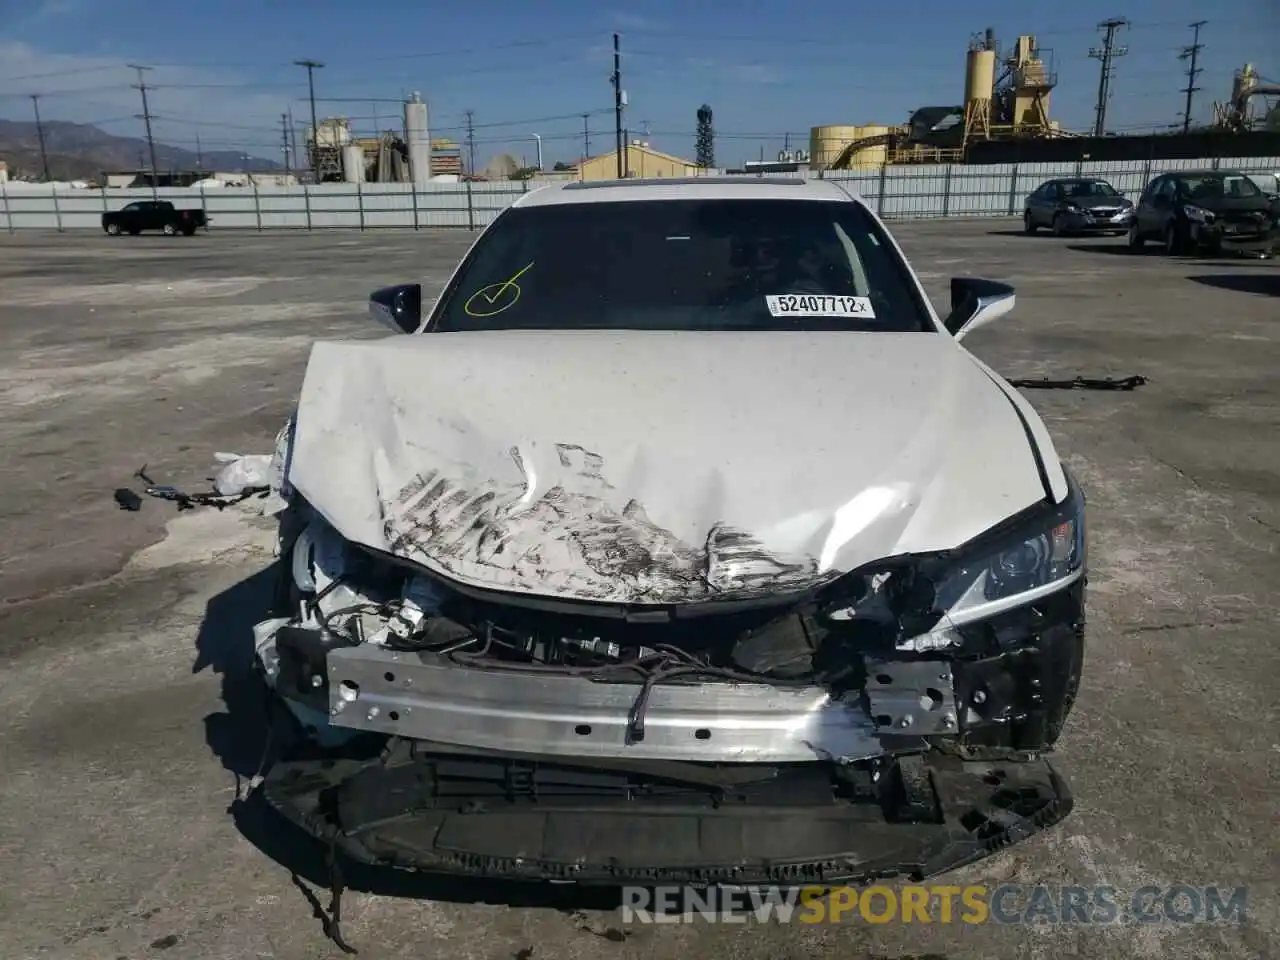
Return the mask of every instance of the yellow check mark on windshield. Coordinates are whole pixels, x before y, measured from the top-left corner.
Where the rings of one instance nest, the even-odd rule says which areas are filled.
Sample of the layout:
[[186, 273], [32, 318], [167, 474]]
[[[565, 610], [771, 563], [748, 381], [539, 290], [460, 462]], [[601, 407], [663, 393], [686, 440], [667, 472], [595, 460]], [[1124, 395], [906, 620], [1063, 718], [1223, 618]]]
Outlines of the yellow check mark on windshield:
[[532, 261], [506, 281], [502, 283], [487, 286], [480, 291], [489, 304], [493, 304], [514, 287], [516, 292], [520, 291], [516, 281], [534, 265]]
[[[471, 316], [481, 318], [498, 314], [515, 304], [522, 292], [517, 282], [519, 278], [531, 269], [535, 264], [531, 262], [507, 280], [502, 282], [487, 285], [474, 293], [464, 304], [464, 312]], [[490, 309], [476, 310], [473, 305], [482, 299]], [[495, 307], [504, 297], [508, 298], [507, 302]]]

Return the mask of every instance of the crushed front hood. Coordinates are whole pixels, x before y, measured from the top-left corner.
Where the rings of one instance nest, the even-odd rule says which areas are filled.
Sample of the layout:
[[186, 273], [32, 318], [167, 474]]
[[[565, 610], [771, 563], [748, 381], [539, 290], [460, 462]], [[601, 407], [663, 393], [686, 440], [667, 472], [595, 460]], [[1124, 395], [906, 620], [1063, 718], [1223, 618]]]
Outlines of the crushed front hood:
[[377, 341], [316, 343], [300, 395], [288, 482], [347, 539], [394, 554], [469, 586], [569, 599], [652, 605], [762, 595], [806, 587], [886, 556], [954, 547], [1046, 496], [1027, 435], [1009, 400], [948, 336], [928, 333], [689, 333], [622, 331], [503, 331], [392, 337]]

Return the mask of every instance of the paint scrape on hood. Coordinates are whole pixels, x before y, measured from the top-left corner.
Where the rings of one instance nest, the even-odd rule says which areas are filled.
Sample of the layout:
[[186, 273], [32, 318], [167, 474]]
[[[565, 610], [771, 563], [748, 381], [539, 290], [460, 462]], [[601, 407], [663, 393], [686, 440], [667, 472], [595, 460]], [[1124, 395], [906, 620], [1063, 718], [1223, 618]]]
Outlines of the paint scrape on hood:
[[790, 592], [891, 554], [955, 546], [1045, 495], [1023, 430], [1008, 400], [949, 338], [927, 334], [837, 333], [690, 334], [589, 331], [501, 331], [315, 345], [298, 408], [288, 480], [345, 538], [400, 556], [467, 585], [569, 599], [658, 604]]

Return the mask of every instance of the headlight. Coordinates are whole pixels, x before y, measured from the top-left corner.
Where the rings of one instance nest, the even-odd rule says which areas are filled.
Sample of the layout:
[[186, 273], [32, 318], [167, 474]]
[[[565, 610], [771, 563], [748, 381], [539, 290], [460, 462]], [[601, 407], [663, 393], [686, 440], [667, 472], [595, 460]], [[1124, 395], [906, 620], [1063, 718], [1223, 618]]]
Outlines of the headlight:
[[1214, 222], [1215, 216], [1212, 212], [1193, 205], [1183, 205], [1183, 211], [1186, 217], [1195, 222], [1208, 224]]
[[1078, 215], [1083, 212], [1080, 207], [1074, 204], [1066, 204], [1063, 211], [1069, 214]]
[[1063, 504], [1039, 509], [973, 541], [952, 563], [933, 576], [935, 612], [945, 615], [952, 625], [982, 619], [1029, 602], [1065, 586], [1082, 576], [1085, 560], [1084, 500], [1077, 485], [1069, 479], [1070, 492]]

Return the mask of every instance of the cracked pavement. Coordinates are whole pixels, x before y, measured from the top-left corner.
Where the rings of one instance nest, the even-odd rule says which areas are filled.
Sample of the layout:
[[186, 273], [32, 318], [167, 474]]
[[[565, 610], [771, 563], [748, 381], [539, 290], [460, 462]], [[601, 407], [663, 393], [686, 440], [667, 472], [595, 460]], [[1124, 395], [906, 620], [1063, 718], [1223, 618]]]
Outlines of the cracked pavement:
[[[461, 231], [108, 238], [92, 233], [0, 236], [0, 353], [4, 460], [0, 464], [0, 699], [0, 855], [9, 867], [0, 883], [0, 951], [5, 957], [313, 960], [336, 955], [302, 890], [323, 878], [317, 850], [280, 831], [254, 804], [233, 803], [260, 761], [259, 704], [244, 697], [247, 631], [264, 603], [272, 528], [247, 509], [177, 511], [151, 499], [136, 513], [120, 512], [111, 497], [144, 462], [157, 480], [204, 490], [214, 451], [267, 452], [300, 383], [308, 346], [315, 338], [383, 335], [363, 311], [368, 290], [414, 278], [437, 290], [471, 238]], [[952, 274], [1009, 280], [1020, 290], [1016, 311], [968, 341], [975, 353], [1010, 378], [1147, 375], [1150, 383], [1130, 393], [1027, 390], [1088, 497], [1091, 578], [1086, 676], [1059, 753], [1078, 803], [1063, 825], [941, 881], [956, 884], [1248, 885], [1248, 923], [1090, 926], [912, 925], [625, 925], [600, 895], [351, 872], [343, 930], [363, 956], [491, 958], [871, 958], [1263, 957], [1280, 945], [1277, 885], [1280, 760], [1276, 691], [1280, 658], [1273, 631], [1280, 608], [1280, 262], [1128, 256], [1121, 240], [1023, 237], [1011, 221], [917, 222], [894, 227], [941, 311]]]

